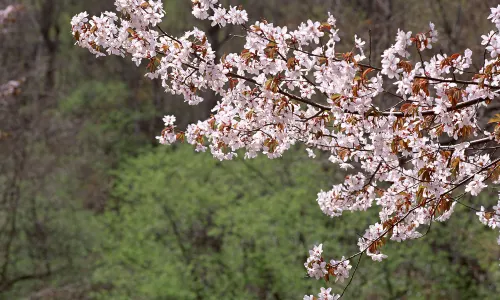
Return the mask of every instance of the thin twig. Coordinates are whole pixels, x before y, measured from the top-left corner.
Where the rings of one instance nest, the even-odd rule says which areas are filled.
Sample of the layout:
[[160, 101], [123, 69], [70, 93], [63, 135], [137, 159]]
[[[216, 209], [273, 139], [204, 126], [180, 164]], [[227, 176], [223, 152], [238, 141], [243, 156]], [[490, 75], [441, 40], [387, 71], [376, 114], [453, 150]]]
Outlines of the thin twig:
[[344, 294], [350, 285], [358, 268], [360, 264], [361, 259], [363, 255], [363, 252], [359, 257], [358, 261], [348, 283], [342, 292], [339, 298], [338, 299], [342, 298]]

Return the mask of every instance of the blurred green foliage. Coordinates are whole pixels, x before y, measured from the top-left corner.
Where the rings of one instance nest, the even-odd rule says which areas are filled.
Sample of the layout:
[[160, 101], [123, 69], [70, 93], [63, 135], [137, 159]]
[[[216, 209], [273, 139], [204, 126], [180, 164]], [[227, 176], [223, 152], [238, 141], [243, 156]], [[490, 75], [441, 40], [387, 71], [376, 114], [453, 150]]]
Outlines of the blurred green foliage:
[[318, 186], [326, 185], [328, 178], [317, 172], [319, 166], [309, 163], [301, 156], [271, 162], [266, 159], [219, 163], [206, 154], [195, 154], [191, 148], [183, 147], [176, 149], [161, 148], [127, 161], [117, 172], [113, 197], [120, 200], [103, 216], [107, 228], [101, 267], [94, 274], [96, 281], [110, 282], [114, 288], [110, 291], [101, 293], [101, 299], [273, 299], [279, 295], [279, 299], [293, 299], [310, 288], [312, 281], [303, 279], [304, 271], [301, 261], [305, 258], [309, 245], [328, 236], [328, 227], [316, 206], [310, 205]]

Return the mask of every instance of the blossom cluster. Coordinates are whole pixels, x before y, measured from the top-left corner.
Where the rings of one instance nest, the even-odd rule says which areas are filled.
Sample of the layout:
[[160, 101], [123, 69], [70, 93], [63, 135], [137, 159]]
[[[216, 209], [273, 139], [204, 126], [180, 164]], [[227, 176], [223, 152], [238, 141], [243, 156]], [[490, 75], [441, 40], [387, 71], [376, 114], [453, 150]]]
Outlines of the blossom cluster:
[[322, 287], [320, 290], [320, 292], [317, 297], [315, 297], [312, 295], [308, 295], [304, 296], [303, 300], [336, 300], [340, 298], [341, 296], [342, 295], [331, 294], [331, 292], [332, 288], [326, 288], [326, 289]]
[[[500, 201], [498, 201], [498, 203], [493, 207], [493, 211], [485, 211], [485, 209], [482, 205], [480, 210], [476, 214], [479, 218], [480, 222], [489, 227], [493, 229], [497, 228], [500, 229]], [[500, 236], [499, 234], [498, 243], [500, 246]]]
[[1, 29], [2, 25], [12, 20], [12, 16], [14, 13], [22, 8], [21, 5], [16, 5], [12, 4], [10, 5], [9, 5], [3, 9], [0, 9], [0, 27]]
[[16, 94], [20, 87], [22, 80], [11, 80], [6, 83], [1, 85], [0, 86], [0, 99], [5, 98], [12, 95]]
[[89, 19], [87, 12], [80, 13], [72, 18], [71, 23], [74, 37], [82, 47], [87, 48], [89, 51], [97, 56], [105, 56], [100, 50], [105, 47], [108, 54], [120, 55], [124, 57], [126, 53], [130, 54], [133, 60], [139, 65], [143, 59], [156, 57], [156, 53], [157, 45], [156, 41], [159, 37], [158, 32], [149, 29], [150, 26], [154, 26], [158, 24], [164, 16], [163, 6], [162, 1], [116, 0], [115, 4], [117, 11], [126, 17], [120, 18], [119, 24], [117, 24], [118, 18], [116, 13], [112, 12], [106, 12], [98, 16], [94, 16]]
[[329, 264], [323, 260], [322, 253], [322, 243], [309, 251], [309, 256], [304, 264], [305, 267], [309, 276], [318, 279], [325, 278], [328, 282], [330, 275], [335, 277], [335, 282], [339, 281], [342, 282], [349, 277], [349, 270], [353, 267], [348, 263], [350, 262], [343, 257], [340, 261], [331, 260]]
[[192, 13], [196, 18], [203, 20], [208, 19], [212, 21], [211, 26], [219, 26], [223, 27], [229, 24], [240, 25], [245, 24], [248, 20], [248, 15], [246, 11], [232, 6], [228, 10], [220, 5], [217, 5], [218, 0], [192, 0], [193, 4], [193, 8]]
[[[382, 252], [384, 244], [390, 241], [400, 242], [421, 237], [421, 231], [435, 221], [446, 221], [453, 213], [459, 192], [475, 196], [492, 184], [498, 184], [500, 176], [500, 159], [489, 149], [496, 149], [500, 140], [500, 117], [491, 121], [496, 127], [487, 131], [478, 124], [478, 111], [497, 99], [500, 91], [500, 6], [491, 9], [489, 18], [498, 29], [483, 36], [486, 56], [480, 53], [483, 63], [478, 70], [472, 70], [473, 52], [468, 49], [459, 54], [432, 53], [432, 45], [437, 42], [438, 32], [432, 23], [423, 32], [415, 33], [398, 30], [394, 44], [383, 52], [379, 66], [367, 61], [365, 53], [366, 42], [356, 36], [349, 52], [339, 52], [340, 37], [335, 18], [329, 14], [323, 22], [309, 20], [294, 28], [280, 27], [263, 20], [249, 25], [248, 13], [240, 7], [223, 7], [215, 0], [192, 0], [193, 14], [196, 18], [210, 21], [212, 26], [236, 26], [245, 32], [243, 49], [239, 52], [225, 54], [218, 60], [204, 31], [194, 28], [178, 37], [171, 36], [159, 26], [164, 13], [161, 1], [117, 0], [114, 5], [123, 18], [112, 12], [106, 12], [97, 17], [82, 13], [71, 19], [72, 32], [78, 45], [98, 56], [114, 55], [129, 56], [138, 66], [146, 60], [147, 77], [160, 80], [167, 93], [182, 95], [187, 104], [196, 105], [203, 101], [201, 91], [211, 91], [220, 97], [211, 117], [190, 125], [183, 131], [175, 126], [175, 116], [164, 117], [165, 127], [158, 139], [163, 145], [181, 141], [192, 144], [197, 151], [210, 151], [216, 159], [229, 160], [244, 152], [245, 159], [261, 155], [276, 159], [298, 142], [305, 145], [311, 159], [318, 153], [326, 153], [330, 161], [347, 170], [356, 168], [356, 172], [346, 176], [344, 182], [318, 194], [317, 201], [321, 210], [330, 217], [340, 216], [346, 211], [361, 211], [377, 205], [380, 219], [368, 227], [358, 241], [359, 255], [366, 254], [377, 262], [388, 257]], [[349, 259], [324, 261], [321, 245], [314, 247], [304, 265], [310, 277], [328, 280], [332, 276], [341, 281], [349, 276]], [[481, 221], [492, 227], [498, 227], [497, 214], [485, 211], [480, 216]], [[376, 101], [382, 94], [396, 103], [388, 109], [380, 109]], [[334, 299], [326, 288], [317, 297], [307, 296], [311, 299]]]
[[0, 33], [4, 33], [7, 32], [6, 26], [4, 26], [8, 23], [14, 22], [15, 21], [14, 16], [15, 13], [22, 9], [22, 6], [18, 4], [13, 4], [1, 9], [0, 10]]

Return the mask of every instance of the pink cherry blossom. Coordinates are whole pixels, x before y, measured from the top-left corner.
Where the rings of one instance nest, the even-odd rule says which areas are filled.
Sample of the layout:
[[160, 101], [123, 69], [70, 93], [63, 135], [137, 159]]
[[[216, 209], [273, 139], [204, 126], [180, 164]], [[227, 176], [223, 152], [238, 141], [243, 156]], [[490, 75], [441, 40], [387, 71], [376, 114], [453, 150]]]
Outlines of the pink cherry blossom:
[[[161, 1], [117, 0], [115, 4], [118, 14], [109, 11], [95, 17], [82, 12], [71, 19], [72, 32], [77, 44], [97, 56], [115, 55], [128, 57], [138, 65], [146, 67], [148, 78], [160, 80], [166, 92], [183, 96], [187, 104], [196, 105], [203, 101], [202, 92], [210, 91], [217, 95], [218, 101], [211, 117], [188, 125], [184, 131], [176, 127], [174, 116], [164, 116], [165, 127], [157, 138], [160, 144], [183, 142], [193, 145], [196, 151], [209, 151], [218, 160], [228, 160], [241, 155], [248, 160], [263, 154], [271, 159], [277, 158], [296, 144], [304, 144], [310, 158], [324, 152], [329, 161], [348, 172], [343, 182], [335, 182], [330, 189], [319, 191], [316, 199], [320, 209], [329, 217], [338, 217], [347, 211], [354, 212], [376, 207], [380, 216], [358, 238], [359, 252], [338, 259], [324, 259], [322, 243], [311, 250], [304, 266], [308, 276], [316, 279], [342, 281], [353, 276], [357, 268], [352, 268], [350, 261], [365, 254], [374, 261], [385, 260], [384, 245], [389, 242], [402, 242], [422, 237], [432, 222], [449, 220], [463, 195], [476, 196], [491, 185], [500, 183], [500, 158], [480, 147], [495, 148], [500, 141], [500, 122], [494, 119], [486, 131], [477, 121], [478, 112], [500, 97], [500, 5], [492, 9], [488, 18], [497, 29], [483, 35], [481, 43], [487, 52], [476, 53], [485, 64], [472, 68], [472, 50], [448, 54], [430, 50], [438, 40], [438, 32], [433, 23], [418, 33], [395, 30], [395, 41], [376, 62], [367, 61], [365, 54], [367, 44], [356, 35], [350, 52], [340, 53], [337, 46], [341, 41], [335, 18], [329, 13], [322, 21], [307, 20], [295, 28], [282, 27], [265, 21], [250, 23], [248, 13], [240, 7], [223, 7], [215, 0], [192, 0], [194, 16], [216, 26], [239, 26], [244, 32], [241, 51], [227, 53], [218, 60], [206, 34], [196, 27], [176, 38], [163, 30], [159, 24], [165, 15]], [[477, 210], [479, 221], [494, 229], [500, 227], [500, 203], [491, 209], [483, 207]], [[331, 295], [331, 288], [322, 288], [318, 299], [338, 299], [339, 295]], [[382, 96], [395, 102], [383, 110], [377, 104]], [[306, 295], [303, 299], [316, 299]], [[117, 16], [127, 14], [126, 19]]]

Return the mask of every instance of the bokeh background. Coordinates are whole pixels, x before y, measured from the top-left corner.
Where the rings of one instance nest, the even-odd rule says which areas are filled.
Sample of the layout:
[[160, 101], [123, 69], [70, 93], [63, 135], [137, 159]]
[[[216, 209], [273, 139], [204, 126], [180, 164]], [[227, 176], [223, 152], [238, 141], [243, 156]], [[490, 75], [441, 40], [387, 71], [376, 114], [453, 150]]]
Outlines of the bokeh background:
[[[160, 84], [144, 77], [145, 69], [119, 57], [95, 58], [86, 51], [75, 46], [70, 31], [70, 17], [84, 10], [93, 15], [114, 8], [112, 0], [0, 0], [0, 9], [15, 3], [23, 6], [0, 31], [0, 85], [11, 80], [22, 81], [14, 96], [0, 98], [0, 299], [232, 299], [302, 299], [304, 294], [315, 294], [324, 283], [305, 278], [304, 262], [312, 245], [323, 242], [327, 257], [336, 257], [357, 251], [356, 240], [365, 228], [377, 220], [376, 209], [332, 219], [322, 214], [315, 201], [317, 192], [343, 180], [345, 174], [321, 155], [312, 161], [301, 147], [294, 148], [281, 159], [271, 160], [264, 158], [220, 162], [185, 145], [159, 146], [154, 139], [162, 130], [161, 117], [166, 114], [176, 114], [180, 128], [207, 115], [218, 99], [208, 94], [204, 103], [194, 108], [164, 92]], [[401, 244], [389, 242], [385, 252], [390, 258], [380, 264], [364, 258], [345, 299], [498, 299], [500, 290], [500, 248], [496, 242], [498, 233], [484, 227], [473, 213], [457, 207], [455, 215], [446, 224], [434, 224], [426, 238]], [[447, 53], [463, 52], [468, 47], [481, 59], [480, 35], [494, 29], [486, 18], [490, 7], [499, 3], [495, 0], [239, 0], [221, 2], [244, 5], [252, 20], [265, 19], [272, 23], [292, 27], [308, 19], [326, 20], [328, 10], [337, 18], [343, 42], [338, 50], [352, 48], [355, 33], [370, 42], [373, 61], [393, 42], [397, 28], [418, 32], [426, 30], [432, 20], [441, 34], [436, 51]], [[175, 35], [195, 26], [206, 30], [217, 54], [242, 49], [239, 29], [211, 28], [209, 22], [196, 21], [190, 12], [190, 0], [165, 0], [167, 15], [161, 27]], [[477, 206], [497, 203], [497, 190], [491, 189], [468, 202]], [[335, 293], [342, 292], [345, 282], [332, 285]]]

